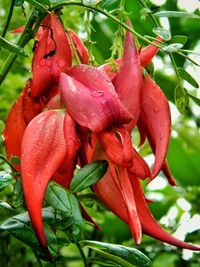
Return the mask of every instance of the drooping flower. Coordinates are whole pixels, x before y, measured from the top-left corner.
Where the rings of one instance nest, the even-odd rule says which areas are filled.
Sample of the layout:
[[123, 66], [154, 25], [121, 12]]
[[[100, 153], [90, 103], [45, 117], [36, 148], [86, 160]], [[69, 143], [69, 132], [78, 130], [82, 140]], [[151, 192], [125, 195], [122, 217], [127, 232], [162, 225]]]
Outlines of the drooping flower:
[[44, 29], [39, 40], [34, 54], [32, 66], [33, 78], [33, 84], [31, 90], [31, 95], [33, 96], [44, 95], [46, 91], [50, 92], [53, 88], [58, 86], [59, 80], [59, 75], [61, 72], [65, 72], [71, 67], [72, 61], [71, 51], [69, 42], [65, 32], [62, 26], [54, 14], [51, 13], [44, 19], [43, 26]]

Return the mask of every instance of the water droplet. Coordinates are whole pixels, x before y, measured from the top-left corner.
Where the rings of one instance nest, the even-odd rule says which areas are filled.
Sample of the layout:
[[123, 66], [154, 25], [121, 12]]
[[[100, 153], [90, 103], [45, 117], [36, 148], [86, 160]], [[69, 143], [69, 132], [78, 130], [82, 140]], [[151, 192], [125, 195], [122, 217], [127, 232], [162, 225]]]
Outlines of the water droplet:
[[164, 136], [162, 135], [164, 134], [160, 134], [160, 141], [162, 141]]
[[158, 113], [160, 110], [160, 108], [159, 107], [155, 107], [154, 110], [154, 112]]
[[39, 62], [42, 67], [45, 66], [46, 62], [46, 59], [42, 58], [42, 60], [41, 58]]
[[164, 126], [165, 125], [165, 121], [161, 121], [160, 124], [160, 126]]
[[94, 97], [100, 97], [104, 95], [104, 91], [100, 90], [95, 90], [97, 91], [93, 91], [92, 94]]
[[49, 57], [46, 61], [47, 66], [50, 67], [52, 66], [52, 59], [50, 58]]
[[65, 61], [63, 60], [59, 60], [57, 63], [60, 68], [64, 67], [65, 65]]

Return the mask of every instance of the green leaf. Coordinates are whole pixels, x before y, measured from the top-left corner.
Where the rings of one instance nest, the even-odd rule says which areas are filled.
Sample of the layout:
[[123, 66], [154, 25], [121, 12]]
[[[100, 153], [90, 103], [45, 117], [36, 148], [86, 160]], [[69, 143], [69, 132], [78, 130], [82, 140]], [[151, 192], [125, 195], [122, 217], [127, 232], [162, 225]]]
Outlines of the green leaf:
[[28, 57], [28, 52], [21, 47], [11, 43], [7, 41], [7, 40], [0, 36], [0, 47], [1, 47], [7, 50], [20, 56]]
[[[47, 1], [42, 1], [30, 0], [24, 0], [27, 2], [41, 10], [46, 11], [47, 11], [48, 7], [49, 6], [43, 5], [45, 4], [43, 3]], [[50, 5], [50, 3], [47, 4]]]
[[15, 6], [19, 6], [23, 5], [24, 1], [25, 0], [15, 0]]
[[200, 106], [200, 99], [190, 94], [188, 94], [189, 97], [199, 106]]
[[153, 27], [153, 32], [157, 35], [161, 36], [165, 41], [167, 41], [171, 39], [171, 35], [169, 31], [163, 28], [159, 27], [155, 27], [154, 29]]
[[177, 35], [175, 36], [173, 36], [169, 43], [179, 43], [183, 44], [183, 45], [187, 42], [188, 38], [187, 36]]
[[23, 205], [24, 203], [24, 196], [22, 187], [22, 183], [21, 178], [18, 178], [14, 187], [14, 189], [12, 201], [12, 205], [16, 208]]
[[13, 180], [12, 173], [7, 171], [0, 171], [0, 191], [4, 190], [12, 181]]
[[138, 250], [136, 249], [123, 246], [119, 245], [106, 243], [95, 241], [84, 240], [79, 243], [83, 246], [86, 246], [91, 248], [98, 252], [102, 257], [112, 262], [118, 264], [116, 265], [127, 267], [138, 266], [142, 267], [143, 266], [149, 266], [151, 262], [149, 258]]
[[54, 182], [50, 182], [45, 193], [45, 200], [53, 207], [57, 210], [59, 210], [63, 212], [67, 212], [68, 214], [72, 214], [70, 201], [69, 200], [69, 194], [66, 190], [55, 183]]
[[93, 6], [95, 6], [101, 2], [103, 1], [101, 0], [82, 0], [83, 4]]
[[70, 189], [74, 192], [79, 192], [90, 186], [94, 184], [100, 179], [103, 177], [107, 170], [108, 166], [108, 164], [106, 160], [98, 160], [100, 161], [95, 161], [83, 167], [73, 178], [71, 182]]
[[71, 193], [69, 191], [69, 200], [71, 205], [72, 213], [73, 219], [74, 217], [73, 223], [71, 227], [71, 231], [67, 233], [72, 242], [78, 242], [80, 240], [82, 231], [83, 224], [83, 220], [80, 208], [78, 201], [75, 196]]
[[172, 53], [177, 51], [183, 47], [183, 44], [179, 43], [172, 43], [174, 44], [170, 44], [166, 46], [162, 47], [162, 50], [169, 53]]
[[198, 83], [190, 74], [191, 73], [189, 73], [183, 69], [182, 68], [178, 68], [178, 71], [181, 78], [185, 80], [193, 86], [193, 87], [198, 88], [199, 88], [199, 84]]
[[189, 98], [184, 88], [181, 87], [183, 86], [177, 85], [175, 89], [175, 95], [174, 93], [175, 99], [175, 103], [178, 109], [181, 114], [185, 114], [188, 110], [189, 102]]
[[154, 14], [158, 17], [172, 17], [181, 18], [185, 18], [200, 19], [200, 16], [196, 15], [197, 14], [187, 12], [175, 11], [161, 11]]
[[[80, 240], [82, 228], [83, 221], [78, 201], [74, 195], [70, 192], [53, 182], [50, 182], [47, 188], [45, 195], [45, 200], [53, 207], [57, 210], [58, 210], [70, 217], [73, 221], [70, 226], [72, 227], [69, 230], [70, 239], [74, 242], [76, 242]], [[68, 227], [64, 227], [65, 226], [64, 224], [62, 228], [66, 228]]]

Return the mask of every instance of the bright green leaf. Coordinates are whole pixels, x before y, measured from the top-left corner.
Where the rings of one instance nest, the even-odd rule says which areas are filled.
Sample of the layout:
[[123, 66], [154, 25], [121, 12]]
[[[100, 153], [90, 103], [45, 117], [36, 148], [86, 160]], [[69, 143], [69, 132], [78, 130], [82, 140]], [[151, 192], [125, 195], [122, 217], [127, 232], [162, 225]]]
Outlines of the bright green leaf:
[[179, 43], [172, 43], [174, 44], [170, 44], [166, 46], [162, 47], [162, 50], [169, 53], [172, 53], [177, 51], [183, 47], [183, 44]]
[[200, 16], [196, 15], [197, 14], [187, 12], [175, 11], [161, 11], [154, 14], [158, 17], [170, 17], [185, 18], [200, 19]]
[[192, 94], [188, 94], [189, 97], [199, 106], [200, 106], [200, 99], [196, 97], [191, 95]]
[[187, 42], [188, 38], [187, 36], [177, 35], [175, 36], [173, 36], [169, 43], [179, 43], [183, 44], [183, 45]]
[[107, 170], [108, 166], [108, 164], [106, 160], [101, 160], [103, 161], [98, 160], [100, 161], [95, 161], [83, 167], [73, 178], [71, 182], [70, 189], [74, 192], [79, 192], [90, 186], [94, 184], [100, 179], [103, 177]]
[[178, 71], [181, 78], [185, 80], [189, 83], [196, 88], [199, 88], [199, 84], [197, 82], [190, 74], [191, 73], [189, 73], [183, 69], [182, 68], [178, 68]]
[[179, 85], [177, 85], [175, 89], [175, 95], [174, 93], [175, 99], [175, 103], [178, 109], [181, 114], [185, 114], [188, 110], [189, 102], [189, 98], [184, 88], [183, 88]]
[[127, 267], [138, 266], [142, 267], [143, 266], [149, 266], [151, 262], [149, 258], [138, 250], [133, 248], [123, 246], [119, 245], [106, 243], [102, 242], [86, 240], [84, 240], [79, 243], [83, 246], [87, 246], [101, 254], [102, 257], [115, 263], [121, 266]]
[[157, 28], [153, 28], [153, 32], [157, 35], [161, 36], [165, 41], [167, 41], [171, 39], [171, 35], [169, 31], [165, 29], [160, 27], [155, 27]]

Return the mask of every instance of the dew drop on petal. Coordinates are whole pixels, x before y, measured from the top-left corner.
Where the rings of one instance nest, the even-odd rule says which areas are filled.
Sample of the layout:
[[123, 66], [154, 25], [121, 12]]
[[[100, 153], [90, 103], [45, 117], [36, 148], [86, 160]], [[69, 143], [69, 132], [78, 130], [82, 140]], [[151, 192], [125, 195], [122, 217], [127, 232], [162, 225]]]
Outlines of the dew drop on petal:
[[57, 63], [60, 68], [63, 68], [65, 65], [65, 61], [63, 60], [59, 60]]
[[46, 59], [42, 58], [42, 60], [41, 58], [39, 62], [42, 67], [46, 65]]
[[160, 109], [159, 107], [155, 107], [154, 110], [155, 113], [157, 113], [161, 110]]

